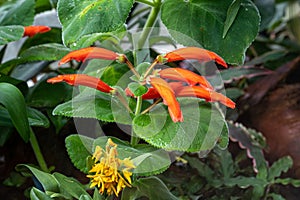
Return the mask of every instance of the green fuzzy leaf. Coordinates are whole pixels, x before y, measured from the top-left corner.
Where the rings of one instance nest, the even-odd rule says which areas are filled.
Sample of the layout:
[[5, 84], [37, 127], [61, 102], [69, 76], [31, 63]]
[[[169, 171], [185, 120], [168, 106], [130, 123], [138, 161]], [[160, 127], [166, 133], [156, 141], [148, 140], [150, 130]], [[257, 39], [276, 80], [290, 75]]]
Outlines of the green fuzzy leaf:
[[136, 68], [137, 72], [141, 74], [142, 76], [144, 74], [151, 65], [151, 63], [147, 62], [143, 62], [139, 64]]
[[136, 96], [141, 96], [147, 92], [148, 90], [148, 88], [138, 83], [133, 82], [129, 84], [128, 87], [130, 90], [134, 95], [134, 96], [138, 97]]
[[29, 141], [30, 129], [25, 102], [24, 98], [22, 94], [19, 90], [19, 89], [12, 85], [7, 83], [0, 83], [0, 102], [7, 110], [10, 116], [12, 122], [20, 135], [25, 142]]
[[44, 190], [46, 191], [55, 192], [59, 192], [59, 185], [57, 181], [54, 176], [48, 173], [42, 171], [34, 167], [28, 165], [22, 164], [18, 165], [17, 165], [16, 169], [18, 170], [16, 171], [21, 171], [25, 168], [29, 169], [34, 176], [36, 177], [43, 187]]
[[71, 135], [67, 137], [65, 141], [68, 154], [71, 160], [75, 167], [76, 167], [81, 171], [87, 174], [89, 169], [87, 168], [86, 161], [89, 155], [90, 156], [92, 153], [92, 147], [94, 140], [91, 138], [86, 137], [81, 135]]
[[43, 44], [32, 47], [22, 52], [20, 56], [21, 59], [27, 61], [25, 62], [32, 61], [53, 61], [61, 59], [64, 56], [70, 52], [70, 49], [69, 49], [64, 46], [60, 44], [54, 43], [50, 43], [46, 44]]
[[75, 0], [59, 0], [58, 5], [58, 14], [63, 30], [63, 41], [66, 46], [71, 46], [74, 48], [80, 48], [82, 47], [76, 44], [79, 39], [84, 36], [89, 34], [98, 33], [105, 33], [114, 31], [120, 28], [124, 24], [127, 17], [134, 2], [131, 0], [115, 1], [117, 0], [107, 1], [103, 1], [93, 0], [87, 1]]
[[132, 119], [131, 115], [122, 103], [120, 99], [122, 99], [128, 106], [128, 100], [124, 93], [121, 89], [116, 87], [116, 90], [118, 90], [118, 96], [111, 96], [107, 94], [98, 91], [90, 88], [87, 88], [77, 96], [71, 100], [65, 103], [58, 105], [53, 111], [53, 115], [60, 115], [70, 117], [88, 118], [92, 118], [107, 122], [116, 122], [126, 124], [131, 124]]
[[20, 25], [27, 26], [32, 24], [34, 19], [34, 13], [35, 1], [33, 0], [20, 0], [13, 2], [7, 6], [4, 6], [0, 8], [0, 14], [1, 12], [0, 21], [0, 25]]
[[125, 188], [122, 194], [122, 200], [133, 199], [138, 199], [138, 197], [148, 197], [148, 199], [163, 199], [174, 200], [178, 200], [178, 198], [173, 195], [169, 190], [167, 187], [159, 178], [155, 177], [149, 177], [145, 178], [140, 178], [134, 182], [133, 183], [134, 188]]
[[[221, 1], [217, 0], [192, 0], [188, 1], [178, 0], [165, 0], [162, 6], [161, 13], [161, 17], [169, 32], [177, 42], [186, 46], [198, 46], [215, 52], [225, 59], [225, 61], [231, 64], [241, 64], [244, 62], [246, 49], [248, 48], [255, 38], [259, 30], [260, 15], [255, 5], [249, 0], [242, 0], [237, 14], [231, 23], [230, 22], [226, 22], [227, 12], [233, 0], [225, 0]], [[228, 31], [223, 39], [224, 29]]]
[[191, 152], [195, 152], [207, 150], [211, 150], [220, 138], [223, 130], [228, 134], [225, 121], [222, 113], [214, 105], [195, 98], [178, 98], [184, 118], [184, 122], [174, 123], [169, 116], [169, 114], [163, 105], [159, 104], [148, 114], [141, 115], [134, 118], [133, 123], [133, 129], [139, 138], [140, 137], [152, 145], [161, 148], [169, 150], [175, 150]]
[[293, 163], [293, 161], [291, 157], [287, 156], [282, 158], [281, 158], [272, 164], [273, 165], [269, 168], [268, 179], [270, 181], [271, 181], [275, 178], [280, 176], [282, 174], [280, 173], [286, 172], [292, 167]]
[[0, 26], [0, 45], [4, 45], [10, 42], [16, 41], [22, 38], [24, 32], [24, 28], [21, 26], [11, 25], [13, 26]]
[[[130, 157], [136, 167], [133, 171], [133, 173], [142, 176], [148, 176], [157, 174], [161, 173], [167, 169], [171, 164], [169, 156], [167, 152], [161, 149], [156, 148], [145, 144], [139, 144], [133, 147], [127, 143], [116, 138], [110, 137], [114, 143], [118, 144], [117, 148], [118, 152], [118, 158], [123, 159]], [[96, 146], [100, 146], [104, 150], [108, 139], [107, 137], [100, 137], [95, 140], [93, 150]]]
[[121, 87], [125, 87], [128, 83], [129, 79], [129, 77], [131, 73], [127, 73], [129, 70], [128, 66], [126, 64], [122, 64], [115, 62], [106, 67], [103, 72], [100, 79], [109, 85], [117, 85]]

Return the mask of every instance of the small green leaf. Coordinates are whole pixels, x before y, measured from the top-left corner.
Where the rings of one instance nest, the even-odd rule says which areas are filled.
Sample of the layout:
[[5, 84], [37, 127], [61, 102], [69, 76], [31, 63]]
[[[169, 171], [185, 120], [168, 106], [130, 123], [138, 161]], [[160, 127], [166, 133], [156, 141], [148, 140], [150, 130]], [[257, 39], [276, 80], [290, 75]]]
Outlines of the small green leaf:
[[[135, 194], [135, 196], [143, 196], [147, 197], [152, 200], [157, 199], [163, 199], [174, 200], [178, 200], [178, 198], [173, 195], [166, 186], [159, 178], [152, 176], [153, 177], [141, 178], [137, 179], [132, 185], [136, 188], [137, 188], [136, 193], [140, 194], [139, 195]], [[124, 193], [126, 193], [125, 191], [124, 189]]]
[[18, 170], [16, 171], [21, 171], [25, 168], [24, 167], [30, 170], [31, 172], [38, 180], [42, 185], [45, 191], [54, 192], [59, 192], [59, 185], [57, 181], [54, 176], [48, 173], [41, 171], [34, 167], [28, 165], [22, 164], [18, 165], [17, 165], [16, 169]]
[[276, 183], [284, 185], [289, 185], [289, 184], [295, 187], [300, 187], [300, 181], [299, 179], [287, 178], [279, 178], [275, 179], [274, 183]]
[[272, 164], [273, 165], [269, 168], [268, 179], [270, 181], [271, 181], [275, 178], [280, 176], [282, 174], [280, 173], [286, 172], [292, 167], [293, 163], [293, 161], [291, 157], [287, 156], [282, 158], [281, 158]]
[[37, 110], [33, 108], [27, 107], [28, 117], [29, 122], [30, 126], [35, 126], [47, 128], [50, 126], [50, 123], [48, 119], [44, 114]]
[[16, 1], [13, 1], [9, 6], [0, 8], [1, 17], [0, 20], [0, 25], [20, 25], [27, 26], [32, 24], [34, 19], [34, 15], [35, 9], [34, 11], [35, 1], [33, 0], [20, 0]]
[[86, 165], [86, 163], [87, 157], [91, 155], [92, 153], [92, 147], [94, 140], [91, 138], [86, 137], [81, 135], [71, 135], [67, 137], [65, 141], [66, 145], [66, 148], [70, 158], [75, 167], [76, 167], [81, 171], [85, 173], [88, 173], [88, 169]]
[[24, 98], [22, 94], [19, 90], [19, 89], [12, 85], [13, 84], [4, 83], [0, 83], [0, 103], [7, 109], [13, 124], [24, 141], [26, 142], [29, 140], [30, 130], [27, 114], [27, 112]]
[[144, 74], [151, 65], [151, 63], [147, 62], [143, 62], [139, 64], [136, 68], [137, 72], [139, 72], [141, 75]]
[[134, 95], [134, 96], [138, 97], [136, 96], [141, 96], [147, 92], [148, 90], [148, 88], [138, 83], [133, 82], [129, 84], [128, 87], [130, 90]]
[[141, 115], [134, 118], [133, 123], [133, 130], [137, 135], [152, 145], [169, 150], [175, 150], [191, 152], [195, 152], [207, 150], [210, 150], [214, 147], [221, 136], [223, 130], [228, 135], [225, 121], [223, 115], [217, 107], [210, 103], [207, 103], [199, 99], [193, 98], [178, 98], [184, 118], [183, 122], [174, 123], [169, 116], [169, 114], [166, 110], [166, 108], [163, 104], [159, 104], [148, 114]]
[[83, 48], [77, 44], [78, 40], [82, 37], [89, 34], [98, 33], [105, 33], [114, 31], [120, 28], [124, 24], [127, 17], [133, 4], [133, 0], [113, 1], [101, 1], [93, 0], [89, 1], [73, 0], [60, 0], [57, 7], [58, 13], [59, 18], [62, 25], [63, 31], [63, 41], [66, 46], [72, 46], [75, 48]]
[[4, 45], [10, 42], [16, 41], [22, 38], [24, 32], [24, 28], [21, 26], [12, 25], [10, 26], [0, 26], [0, 45]]
[[241, 188], [245, 188], [251, 186], [258, 187], [263, 189], [266, 184], [267, 183], [263, 180], [254, 177], [250, 177], [239, 176], [231, 178], [225, 180], [224, 183], [225, 185], [229, 187], [232, 187], [236, 185]]
[[229, 7], [227, 11], [227, 14], [226, 19], [224, 23], [224, 26], [222, 38], [224, 39], [229, 30], [236, 18], [240, 7], [241, 5], [241, 1], [243, 0], [233, 0], [233, 1]]
[[40, 190], [34, 187], [30, 190], [30, 199], [33, 200], [52, 200], [52, 198], [51, 198], [43, 192]]
[[266, 196], [269, 197], [273, 200], [285, 200], [285, 198], [279, 194], [271, 193], [270, 193]]
[[[117, 145], [118, 156], [120, 159], [131, 158], [136, 167], [133, 171], [133, 173], [142, 176], [148, 176], [157, 174], [161, 173], [167, 169], [170, 165], [170, 159], [168, 154], [166, 151], [147, 145], [143, 144], [139, 144], [133, 147], [132, 147], [126, 142], [120, 140], [116, 138], [110, 137]], [[100, 146], [104, 150], [108, 139], [107, 137], [101, 137], [94, 141], [93, 150], [96, 146]]]

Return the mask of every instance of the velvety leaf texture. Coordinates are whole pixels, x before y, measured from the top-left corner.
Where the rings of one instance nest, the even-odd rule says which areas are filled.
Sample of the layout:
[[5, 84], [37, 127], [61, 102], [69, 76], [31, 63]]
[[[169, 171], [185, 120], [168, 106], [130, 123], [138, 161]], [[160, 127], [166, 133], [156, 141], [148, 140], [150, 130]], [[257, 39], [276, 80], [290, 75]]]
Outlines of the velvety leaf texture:
[[[161, 14], [162, 21], [176, 41], [187, 46], [199, 46], [215, 52], [225, 59], [226, 62], [232, 64], [242, 64], [245, 57], [245, 52], [255, 38], [259, 30], [260, 16], [257, 7], [249, 0], [242, 0], [236, 16], [232, 18], [226, 14], [233, 0], [225, 0], [221, 1], [217, 0], [166, 0], [163, 4]], [[225, 30], [228, 29], [223, 35], [225, 23], [227, 18], [231, 18], [230, 27], [226, 25]]]
[[220, 137], [224, 137], [228, 132], [224, 118], [220, 111], [213, 104], [207, 103], [198, 99], [190, 98], [181, 98], [179, 100], [184, 118], [184, 122], [174, 123], [169, 116], [168, 112], [162, 104], [158, 104], [150, 113], [138, 116], [133, 121], [133, 128], [136, 134], [143, 139], [154, 146], [170, 150], [175, 150], [192, 152], [196, 152], [206, 150], [211, 150], [216, 144]]
[[124, 24], [127, 17], [133, 4], [133, 0], [110, 0], [106, 1], [92, 0], [85, 1], [79, 0], [60, 0], [58, 3], [58, 14], [63, 30], [63, 41], [66, 46], [71, 46], [75, 49], [80, 47], [74, 44], [82, 37], [88, 34], [99, 33], [105, 33], [114, 31], [120, 28]]

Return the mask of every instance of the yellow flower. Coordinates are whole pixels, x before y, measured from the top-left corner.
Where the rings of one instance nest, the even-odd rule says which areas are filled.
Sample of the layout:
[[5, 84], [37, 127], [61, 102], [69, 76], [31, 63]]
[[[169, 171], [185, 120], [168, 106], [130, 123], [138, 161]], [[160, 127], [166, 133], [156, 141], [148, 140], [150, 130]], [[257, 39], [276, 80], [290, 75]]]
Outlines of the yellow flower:
[[109, 195], [115, 194], [117, 196], [122, 189], [126, 187], [131, 187], [132, 180], [131, 179], [132, 174], [131, 170], [135, 167], [133, 163], [130, 158], [126, 158], [122, 160], [118, 158], [117, 145], [110, 139], [108, 139], [105, 151], [100, 146], [96, 146], [95, 151], [92, 158], [94, 159], [94, 164], [87, 177], [91, 179], [91, 183], [90, 188], [95, 187], [99, 188], [99, 192], [103, 194], [105, 193]]

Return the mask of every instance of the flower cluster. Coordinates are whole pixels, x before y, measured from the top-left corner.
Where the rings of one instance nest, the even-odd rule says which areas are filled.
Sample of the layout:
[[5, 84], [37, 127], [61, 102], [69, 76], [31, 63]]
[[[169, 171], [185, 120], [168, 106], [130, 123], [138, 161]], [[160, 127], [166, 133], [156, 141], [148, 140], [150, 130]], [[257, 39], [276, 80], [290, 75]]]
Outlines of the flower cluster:
[[[141, 76], [136, 70], [124, 54], [119, 54], [109, 50], [97, 47], [89, 47], [71, 52], [62, 58], [58, 65], [67, 63], [71, 60], [75, 60], [82, 63], [88, 59], [95, 59], [116, 60], [122, 63], [126, 63], [128, 66], [140, 81], [140, 84], [144, 84], [149, 83], [150, 86], [146, 94], [142, 95], [142, 99], [151, 99], [162, 98], [164, 104], [168, 106], [168, 110], [173, 122], [183, 122], [183, 117], [179, 103], [176, 98], [179, 97], [195, 97], [204, 99], [209, 102], [219, 102], [230, 108], [235, 108], [235, 103], [224, 95], [215, 91], [211, 84], [202, 76], [191, 71], [180, 68], [169, 68], [161, 70], [153, 70], [153, 67], [157, 64], [162, 64], [166, 62], [171, 62], [189, 59], [192, 59], [200, 61], [214, 61], [227, 69], [227, 63], [219, 56], [215, 53], [198, 47], [188, 47], [175, 50], [163, 55], [158, 55], [146, 72]], [[99, 79], [91, 76], [80, 74], [71, 74], [67, 75], [61, 75], [48, 80], [49, 83], [66, 82], [71, 85], [82, 85], [94, 88], [107, 93], [112, 93], [114, 89]], [[126, 87], [126, 95], [134, 97], [134, 94]]]
[[99, 188], [99, 192], [102, 194], [107, 193], [105, 194], [109, 195], [115, 194], [117, 196], [122, 189], [126, 187], [131, 187], [132, 180], [131, 179], [132, 174], [131, 170], [135, 168], [134, 164], [129, 158], [121, 159], [117, 158], [118, 154], [117, 149], [117, 145], [110, 139], [108, 139], [105, 151], [100, 146], [96, 146], [94, 154], [93, 153], [94, 164], [87, 177], [91, 179], [91, 188], [95, 187]]

